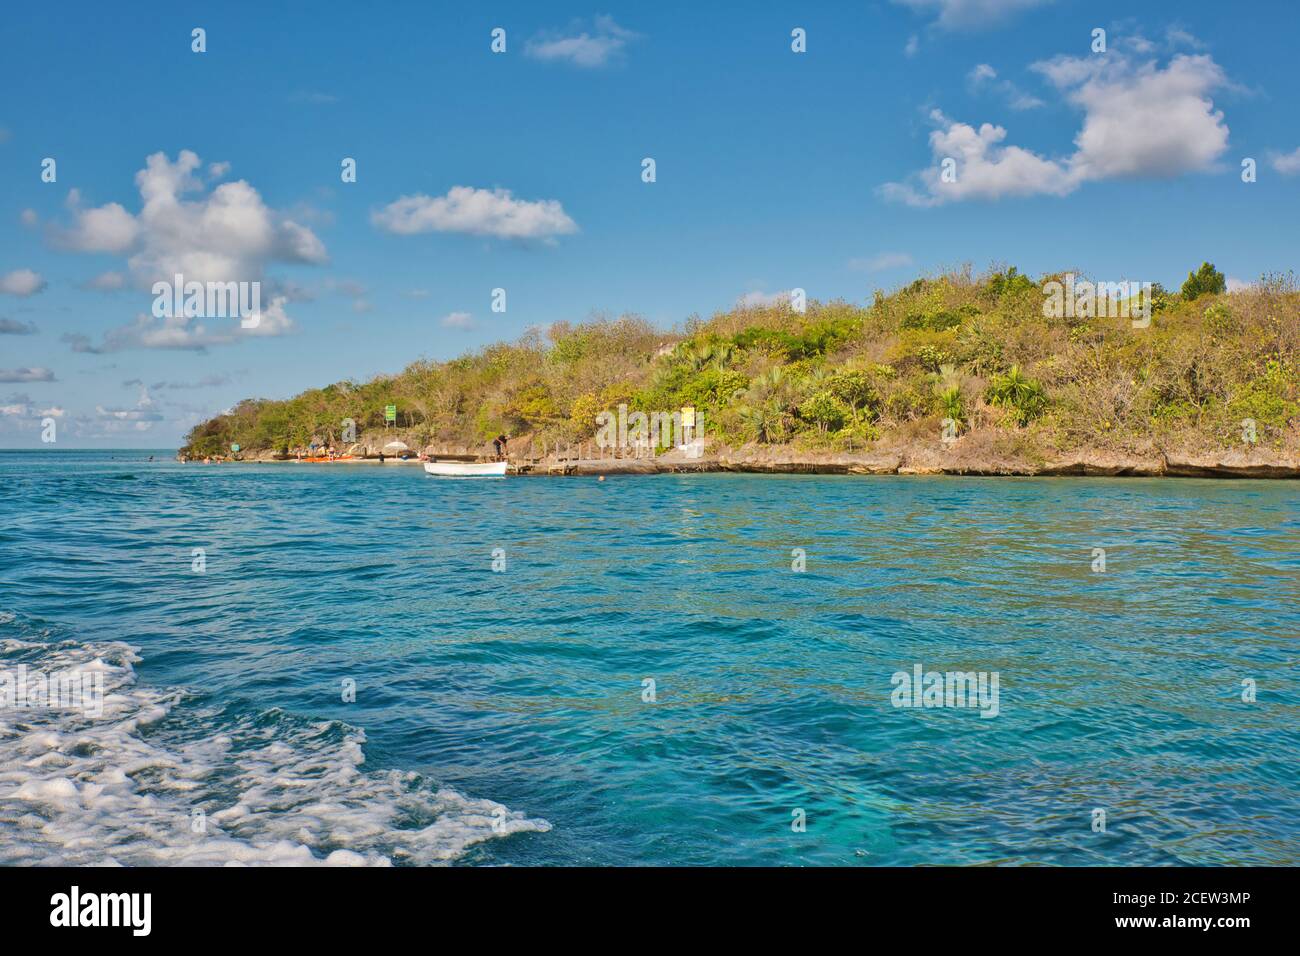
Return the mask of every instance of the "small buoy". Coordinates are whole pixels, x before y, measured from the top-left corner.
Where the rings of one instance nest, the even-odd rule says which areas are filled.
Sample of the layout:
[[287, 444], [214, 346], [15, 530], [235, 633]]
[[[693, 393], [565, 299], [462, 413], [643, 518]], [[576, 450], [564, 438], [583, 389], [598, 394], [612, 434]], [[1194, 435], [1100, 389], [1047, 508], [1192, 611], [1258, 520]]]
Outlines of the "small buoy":
[[597, 480], [602, 482], [606, 479], [604, 475], [600, 475]]

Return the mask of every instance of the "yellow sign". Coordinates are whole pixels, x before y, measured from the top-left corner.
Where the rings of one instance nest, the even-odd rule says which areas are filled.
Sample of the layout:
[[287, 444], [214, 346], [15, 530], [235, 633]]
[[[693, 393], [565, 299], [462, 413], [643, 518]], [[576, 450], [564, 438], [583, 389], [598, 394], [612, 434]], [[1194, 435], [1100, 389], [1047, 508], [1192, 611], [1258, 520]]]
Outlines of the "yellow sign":
[[692, 428], [695, 426], [695, 407], [683, 407], [681, 414], [681, 422], [683, 427]]

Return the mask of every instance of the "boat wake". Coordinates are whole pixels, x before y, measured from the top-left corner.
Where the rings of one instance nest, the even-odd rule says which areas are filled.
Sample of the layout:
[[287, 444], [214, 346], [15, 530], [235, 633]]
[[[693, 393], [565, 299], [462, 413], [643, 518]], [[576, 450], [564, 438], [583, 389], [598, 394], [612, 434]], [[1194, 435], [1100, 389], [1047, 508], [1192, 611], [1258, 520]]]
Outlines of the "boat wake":
[[455, 861], [478, 843], [520, 832], [550, 830], [548, 821], [528, 818], [489, 799], [473, 799], [435, 787], [415, 772], [362, 770], [364, 732], [338, 721], [308, 721], [277, 709], [252, 714], [202, 708], [194, 695], [180, 689], [139, 686], [133, 666], [141, 658], [125, 643], [60, 640], [0, 611], [0, 674], [75, 671], [103, 675], [102, 715], [40, 707], [0, 706], [0, 865], [425, 865]]

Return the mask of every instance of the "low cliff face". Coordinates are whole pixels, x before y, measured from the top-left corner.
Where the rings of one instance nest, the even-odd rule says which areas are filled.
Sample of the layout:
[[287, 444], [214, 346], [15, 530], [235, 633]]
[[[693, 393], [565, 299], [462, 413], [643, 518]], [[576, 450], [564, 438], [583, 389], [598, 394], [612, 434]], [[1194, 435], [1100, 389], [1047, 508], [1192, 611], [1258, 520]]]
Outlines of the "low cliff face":
[[960, 441], [936, 448], [922, 443], [853, 453], [811, 452], [791, 447], [749, 446], [737, 449], [714, 449], [695, 459], [676, 453], [650, 458], [582, 458], [550, 456], [539, 460], [518, 460], [513, 463], [520, 474], [601, 475], [726, 472], [789, 474], [1036, 476], [1249, 478], [1300, 479], [1300, 456], [1268, 448], [1230, 449], [1219, 452], [1150, 451], [1145, 453], [1117, 453], [1109, 450], [1077, 449], [1048, 458], [965, 448]]

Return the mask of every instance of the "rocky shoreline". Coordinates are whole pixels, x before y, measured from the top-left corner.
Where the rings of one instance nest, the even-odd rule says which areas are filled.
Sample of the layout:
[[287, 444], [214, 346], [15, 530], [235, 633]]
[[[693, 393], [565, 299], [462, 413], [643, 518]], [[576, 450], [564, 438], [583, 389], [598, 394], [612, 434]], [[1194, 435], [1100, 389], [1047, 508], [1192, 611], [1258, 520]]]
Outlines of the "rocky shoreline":
[[[511, 459], [510, 473], [523, 476], [599, 476], [708, 473], [892, 475], [937, 475], [1047, 477], [1162, 477], [1300, 479], [1300, 455], [1270, 448], [1229, 449], [1191, 452], [1154, 450], [1136, 453], [1081, 449], [1044, 457], [998, 452], [986, 446], [966, 451], [959, 442], [951, 446], [916, 444], [857, 452], [817, 452], [786, 446], [747, 446], [736, 449], [719, 449], [693, 459], [675, 451], [652, 458], [581, 457], [575, 454]], [[263, 463], [282, 460], [266, 453], [237, 459]], [[416, 460], [401, 463], [389, 458], [388, 464], [420, 464]], [[378, 463], [358, 458], [354, 464]]]
[[546, 461], [513, 469], [520, 474], [604, 475], [725, 472], [772, 474], [935, 475], [954, 475], [996, 477], [1164, 477], [1300, 479], [1300, 458], [1256, 451], [1248, 454], [1240, 451], [1186, 455], [1159, 453], [1147, 456], [1081, 451], [1043, 462], [1020, 459], [952, 457], [945, 461], [944, 453], [913, 449], [897, 453], [812, 455], [792, 450], [784, 453], [775, 450], [757, 454], [741, 451], [690, 459], [664, 455], [656, 459]]

